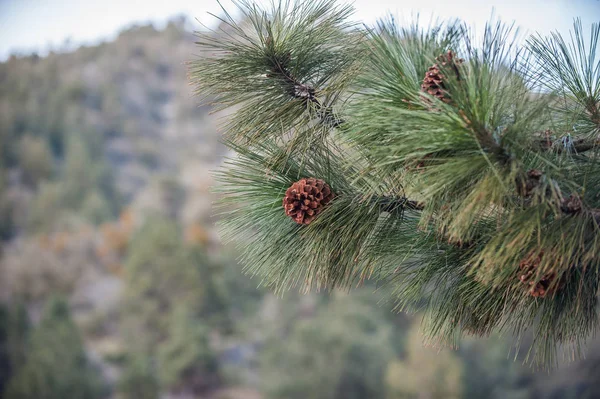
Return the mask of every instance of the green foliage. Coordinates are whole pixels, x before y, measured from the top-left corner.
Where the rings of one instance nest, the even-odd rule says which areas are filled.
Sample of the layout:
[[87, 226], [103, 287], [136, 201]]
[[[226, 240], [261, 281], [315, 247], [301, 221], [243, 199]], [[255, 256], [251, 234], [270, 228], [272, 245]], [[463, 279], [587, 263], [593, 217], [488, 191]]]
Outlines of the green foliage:
[[[533, 62], [535, 67], [531, 74], [530, 78], [533, 84], [538, 85], [559, 95], [555, 105], [558, 111], [555, 123], [571, 123], [572, 129], [579, 135], [593, 136], [597, 131], [600, 118], [600, 59], [597, 52], [600, 33], [600, 23], [593, 23], [588, 40], [585, 35], [581, 20], [577, 19], [574, 24], [574, 29], [569, 42], [558, 33], [552, 33], [548, 38], [538, 34], [530, 38], [528, 42], [530, 48], [535, 57]], [[544, 75], [544, 79], [535, 78]]]
[[187, 305], [182, 304], [172, 311], [168, 334], [168, 339], [160, 344], [157, 351], [157, 362], [159, 366], [159, 376], [162, 386], [170, 389], [187, 387], [198, 394], [216, 385], [218, 381], [218, 366], [216, 357], [209, 345], [208, 328], [195, 318], [194, 314], [188, 310]]
[[182, 186], [176, 179], [162, 177], [157, 183], [158, 199], [160, 203], [160, 208], [164, 213], [164, 217], [170, 218], [177, 221], [181, 209], [184, 205], [186, 192]]
[[10, 363], [10, 367], [13, 372], [17, 370], [25, 364], [29, 337], [31, 328], [26, 309], [22, 303], [19, 303], [8, 306], [5, 328], [8, 359]]
[[507, 351], [505, 340], [494, 337], [486, 340], [468, 339], [464, 340], [458, 352], [463, 362], [463, 389], [464, 397], [474, 399], [483, 397], [492, 398], [526, 398], [535, 397], [531, 382], [535, 375], [532, 371], [510, 357]]
[[14, 235], [15, 224], [15, 207], [13, 203], [6, 194], [8, 193], [8, 184], [6, 180], [6, 171], [0, 166], [0, 240], [4, 240], [10, 238]]
[[31, 231], [44, 232], [48, 232], [52, 231], [56, 223], [60, 220], [64, 213], [62, 206], [62, 190], [61, 185], [53, 182], [45, 182], [40, 185], [38, 193], [30, 208], [30, 212], [28, 216], [28, 229]]
[[64, 173], [66, 185], [64, 189], [64, 200], [72, 207], [78, 207], [83, 200], [83, 196], [93, 185], [93, 169], [90, 164], [91, 159], [91, 155], [84, 141], [78, 136], [72, 136], [68, 143], [64, 169]]
[[[20, 369], [28, 362], [31, 333], [41, 334], [29, 321], [24, 307], [11, 307], [20, 295], [38, 320], [38, 307], [53, 293], [69, 294], [86, 348], [112, 388], [103, 397], [127, 398], [190, 397], [248, 398], [264, 396], [260, 390], [274, 397], [382, 397], [431, 393], [439, 381], [431, 374], [452, 375], [443, 365], [460, 365], [463, 377], [458, 388], [455, 375], [446, 379], [452, 393], [462, 391], [464, 397], [593, 397], [598, 379], [597, 343], [592, 342], [587, 359], [549, 374], [529, 372], [507, 355], [511, 334], [504, 340], [462, 340], [457, 352], [435, 356], [418, 341], [412, 316], [393, 314], [389, 307], [429, 309], [429, 320], [439, 320], [441, 325], [424, 324], [452, 343], [456, 339], [455, 323], [464, 323], [479, 332], [512, 325], [512, 316], [494, 324], [488, 318], [505, 308], [520, 313], [531, 298], [506, 305], [504, 295], [526, 291], [507, 290], [488, 266], [471, 275], [468, 261], [481, 247], [465, 251], [432, 226], [450, 226], [457, 235], [470, 223], [470, 211], [452, 208], [455, 218], [397, 197], [398, 192], [414, 201], [444, 191], [442, 180], [454, 181], [464, 170], [478, 178], [471, 161], [476, 160], [484, 177], [490, 170], [467, 139], [457, 147], [461, 127], [430, 118], [422, 147], [417, 137], [396, 137], [392, 123], [381, 123], [382, 132], [369, 131], [372, 120], [398, 107], [427, 117], [431, 106], [453, 121], [461, 117], [433, 99], [420, 100], [421, 77], [439, 54], [450, 48], [466, 59], [464, 69], [475, 68], [464, 38], [469, 31], [457, 22], [403, 28], [388, 20], [362, 32], [358, 26], [331, 18], [326, 9], [291, 2], [280, 10], [302, 10], [279, 18], [250, 11], [257, 24], [276, 33], [317, 14], [322, 18], [272, 42], [252, 62], [252, 75], [229, 83], [254, 92], [253, 105], [282, 117], [273, 124], [228, 135], [242, 149], [231, 173], [224, 212], [237, 219], [229, 223], [231, 238], [241, 243], [249, 237], [254, 252], [245, 255], [250, 269], [262, 278], [252, 280], [242, 275], [233, 248], [217, 245], [212, 233], [191, 241], [206, 242], [207, 248], [182, 244], [180, 233], [190, 214], [198, 212], [196, 201], [206, 202], [204, 173], [198, 163], [218, 163], [223, 153], [206, 110], [189, 101], [183, 61], [192, 53], [192, 39], [181, 22], [171, 23], [165, 32], [149, 26], [128, 28], [113, 42], [42, 57], [20, 55], [0, 64], [0, 219], [1, 253], [0, 301], [9, 300], [8, 312], [0, 312], [0, 381]], [[530, 98], [509, 94], [506, 98], [539, 105], [554, 144], [549, 151], [539, 145], [539, 135], [518, 134], [504, 146], [527, 168], [538, 167], [545, 170], [545, 186], [552, 188], [556, 180], [565, 196], [577, 189], [588, 205], [597, 206], [599, 179], [589, 162], [596, 150], [579, 151], [584, 127], [594, 129], [583, 103], [561, 101], [546, 88]], [[338, 205], [317, 224], [298, 230], [281, 213], [281, 195], [303, 173], [325, 174], [338, 191]], [[474, 114], [507, 110], [506, 102], [485, 92], [537, 87], [535, 78], [549, 73], [528, 74], [534, 57], [512, 65], [495, 67], [469, 78], [479, 108], [452, 84], [453, 97]], [[287, 293], [283, 300], [255, 287], [266, 283], [282, 291], [292, 285], [303, 286], [306, 279], [313, 287], [366, 285], [348, 296]], [[25, 142], [32, 139], [53, 167], [43, 170], [37, 182], [25, 181]], [[113, 219], [124, 199], [128, 207], [121, 219], [110, 224], [122, 245], [107, 254], [97, 240], [103, 233], [85, 224]], [[139, 231], [139, 204], [150, 197], [166, 220], [168, 234], [147, 234], [148, 225], [160, 226], [155, 220]], [[568, 300], [558, 305], [576, 310], [571, 317], [549, 305], [538, 310], [545, 323], [572, 323], [594, 304]], [[550, 202], [539, 195], [540, 207], [514, 221], [514, 240], [520, 243], [522, 222], [536, 220]], [[214, 50], [227, 70], [241, 69], [241, 58]], [[561, 144], [562, 134], [575, 125], [571, 137], [578, 153]], [[262, 45], [247, 21], [234, 22], [258, 45]], [[216, 33], [221, 43], [237, 32], [224, 23]], [[490, 177], [481, 187], [501, 196], [504, 190]], [[427, 161], [408, 152], [444, 148]], [[476, 220], [485, 234], [492, 236], [497, 222]], [[593, 291], [593, 286], [580, 287], [575, 279], [565, 286], [573, 293]], [[28, 372], [18, 383], [39, 386], [36, 373]], [[139, 261], [134, 277], [126, 268], [135, 250]], [[564, 235], [565, 248], [580, 240], [577, 235]], [[70, 377], [70, 381], [86, 380], [90, 367], [79, 367], [82, 378]], [[354, 129], [364, 116], [365, 140]], [[249, 124], [267, 120], [249, 110]], [[536, 335], [526, 332], [521, 347], [528, 347]], [[470, 231], [478, 244], [485, 244], [476, 227]], [[173, 244], [164, 253], [156, 249], [162, 241]], [[474, 120], [498, 123], [493, 114]], [[86, 226], [63, 235], [64, 226]], [[135, 249], [128, 246], [130, 232], [136, 235]], [[415, 115], [406, 117], [408, 124], [420, 126]], [[195, 213], [193, 222], [212, 219]], [[506, 202], [530, 206], [515, 197]], [[370, 102], [373, 114], [360, 113]], [[491, 294], [487, 281], [500, 287]], [[572, 229], [577, 223], [548, 229]], [[518, 70], [525, 78], [509, 79]], [[155, 285], [161, 300], [153, 302]], [[495, 162], [500, 177], [504, 163]], [[306, 73], [301, 79], [286, 73]], [[533, 300], [553, 304], [547, 297]], [[180, 295], [179, 286], [192, 295]], [[158, 184], [147, 190], [148, 180]]]
[[462, 381], [464, 369], [461, 359], [451, 351], [432, 348], [423, 348], [418, 322], [410, 328], [407, 344], [407, 353], [405, 359], [393, 361], [388, 365], [385, 378], [387, 391], [386, 398], [393, 399], [425, 397], [432, 398], [463, 398], [463, 386]]
[[[210, 261], [202, 249], [184, 245], [177, 224], [170, 220], [157, 218], [147, 222], [133, 238], [125, 266], [126, 291], [122, 312], [123, 316], [121, 324], [131, 355], [140, 354], [147, 359], [156, 359], [157, 381], [162, 389], [175, 391], [187, 389], [197, 393], [212, 389], [219, 382], [219, 372], [215, 355], [208, 340], [212, 326], [220, 326], [227, 317], [227, 308], [219, 289], [219, 283]], [[132, 378], [136, 378], [136, 364], [131, 364], [133, 374]]]
[[[114, 194], [111, 187], [106, 187], [104, 182], [106, 170], [98, 159], [103, 154], [94, 154], [93, 149], [99, 147], [93, 145], [85, 136], [75, 135], [69, 138], [67, 149], [63, 174], [64, 183], [62, 190], [63, 201], [66, 207], [79, 209], [85, 205], [86, 199], [93, 195], [100, 197], [99, 200], [105, 202], [103, 206], [105, 215], [100, 215], [104, 218], [112, 215], [112, 205], [109, 201]], [[100, 216], [92, 214], [89, 216], [96, 217]], [[96, 188], [100, 189], [93, 193]], [[102, 218], [100, 221], [107, 220]], [[104, 197], [108, 194], [108, 198]]]
[[53, 159], [52, 154], [47, 146], [45, 141], [41, 138], [37, 138], [26, 135], [21, 140], [20, 144], [19, 157], [20, 167], [23, 173], [23, 177], [26, 182], [34, 185], [51, 176], [53, 165]]
[[[191, 81], [223, 107], [238, 106], [225, 131], [228, 146], [236, 152], [220, 172], [225, 236], [243, 244], [245, 269], [279, 292], [294, 286], [305, 288], [348, 288], [368, 277], [394, 286], [397, 309], [425, 310], [424, 329], [431, 341], [454, 345], [465, 334], [487, 335], [500, 329], [515, 332], [517, 341], [530, 330], [534, 335], [528, 359], [540, 365], [556, 364], [558, 346], [576, 352], [597, 327], [598, 271], [600, 267], [600, 198], [597, 153], [599, 70], [595, 52], [600, 35], [598, 25], [593, 25], [590, 43], [586, 43], [580, 23], [576, 22], [570, 46], [557, 33], [548, 38], [532, 37], [525, 48], [517, 48], [517, 31], [502, 22], [489, 22], [479, 38], [457, 21], [428, 27], [399, 28], [391, 18], [364, 32], [347, 22], [351, 9], [326, 2], [308, 0], [299, 3], [275, 2], [268, 10], [244, 1], [235, 3], [247, 22], [239, 25], [226, 14], [222, 36], [201, 35], [200, 47], [214, 55], [194, 62]], [[324, 178], [337, 196], [310, 226], [295, 225], [285, 214], [280, 203], [287, 188], [302, 177]], [[544, 252], [531, 283], [535, 285], [545, 276], [554, 275], [549, 295], [535, 299], [519, 279], [519, 265], [530, 256]], [[421, 90], [421, 83], [429, 67], [436, 64], [443, 79], [444, 102]], [[569, 210], [568, 197], [582, 199], [581, 209]], [[533, 183], [527, 172], [535, 168], [542, 176]]]
[[12, 305], [6, 305], [0, 304], [0, 393], [4, 392], [7, 385], [12, 375], [24, 364], [30, 327], [25, 308], [20, 304]]
[[[56, 228], [58, 223], [70, 215], [79, 213], [92, 223], [101, 223], [113, 217], [118, 200], [113, 183], [108, 181], [110, 173], [91, 152], [91, 144], [86, 141], [85, 137], [75, 135], [70, 139], [67, 147], [65, 163], [60, 174], [51, 180], [43, 180], [51, 177], [52, 166], [49, 152], [38, 154], [45, 143], [39, 139], [23, 139], [24, 147], [27, 151], [20, 158], [22, 163], [21, 168], [27, 180], [33, 183], [40, 183], [28, 216], [28, 226], [29, 231], [50, 232]], [[41, 156], [46, 153], [46, 157]]]
[[146, 357], [138, 356], [128, 362], [119, 381], [118, 392], [118, 399], [159, 399], [159, 384], [152, 366], [150, 362]]
[[87, 359], [78, 329], [71, 320], [67, 303], [59, 299], [54, 299], [49, 302], [44, 314], [43, 318], [31, 335], [24, 364], [14, 374], [10, 381], [6, 390], [6, 398], [38, 398], [42, 397], [51, 399], [68, 398], [102, 398], [105, 393], [97, 371], [92, 368]]
[[[291, 135], [291, 144], [304, 148], [312, 145], [312, 141], [326, 133], [319, 125], [333, 117], [335, 105], [344, 101], [341, 95], [349, 77], [356, 68], [356, 53], [360, 51], [361, 35], [347, 19], [352, 13], [351, 6], [337, 6], [332, 0], [320, 0], [312, 2], [275, 2], [270, 10], [244, 0], [234, 2], [243, 22], [237, 23], [228, 11], [223, 9], [224, 17], [220, 19], [222, 23], [217, 32], [198, 32], [198, 44], [215, 56], [194, 60], [191, 70], [200, 95], [215, 102], [221, 109], [239, 104], [239, 109], [227, 124], [227, 137], [237, 143], [250, 142], [259, 143], [266, 139], [278, 139]], [[323, 99], [316, 100], [315, 92]]]
[[133, 238], [125, 265], [126, 296], [124, 310], [128, 316], [123, 320], [130, 336], [132, 345], [150, 352], [168, 333], [170, 322], [169, 315], [178, 303], [190, 304], [192, 313], [199, 314], [202, 304], [202, 281], [199, 266], [188, 249], [183, 245], [179, 229], [173, 222], [163, 219], [155, 219], [147, 222]]
[[396, 106], [407, 108], [409, 104], [408, 99], [414, 98], [419, 89], [425, 72], [431, 65], [432, 60], [449, 49], [456, 47], [464, 32], [464, 27], [457, 21], [452, 21], [447, 24], [434, 24], [424, 28], [417, 22], [408, 27], [399, 27], [392, 16], [379, 22], [376, 28], [370, 31], [370, 52], [363, 68], [364, 72], [359, 76], [360, 84], [363, 89], [361, 94], [368, 96], [372, 101], [391, 101]]
[[386, 364], [392, 355], [390, 351], [390, 329], [382, 322], [381, 313], [368, 310], [368, 306], [358, 301], [351, 301], [345, 295], [319, 310], [316, 317], [297, 321], [291, 326], [291, 331], [282, 337], [273, 337], [271, 343], [265, 348], [261, 361], [262, 375], [268, 397], [277, 398], [384, 398], [384, 376]]
[[87, 220], [94, 224], [98, 225], [103, 222], [112, 219], [114, 212], [113, 214], [112, 208], [109, 202], [99, 191], [95, 190], [90, 192], [82, 203], [81, 208], [81, 213], [85, 218]]

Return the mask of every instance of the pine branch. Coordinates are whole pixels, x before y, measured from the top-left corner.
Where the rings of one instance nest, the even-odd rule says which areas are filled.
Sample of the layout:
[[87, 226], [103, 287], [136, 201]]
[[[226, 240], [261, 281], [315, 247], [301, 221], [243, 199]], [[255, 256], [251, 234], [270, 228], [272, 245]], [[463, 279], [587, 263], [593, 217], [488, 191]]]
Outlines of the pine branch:
[[225, 124], [227, 139], [242, 143], [251, 144], [264, 140], [287, 139], [292, 151], [312, 145], [314, 139], [325, 134], [326, 130], [342, 123], [333, 110], [334, 103], [344, 99], [343, 91], [356, 71], [356, 53], [362, 51], [362, 33], [348, 19], [353, 11], [352, 6], [338, 6], [331, 0], [320, 0], [296, 2], [274, 2], [268, 10], [244, 0], [234, 2], [241, 15], [242, 22], [236, 22], [226, 10], [219, 30], [214, 32], [198, 32], [198, 44], [203, 52], [212, 55], [199, 58], [190, 63], [190, 77], [196, 88], [197, 94], [220, 109], [236, 106], [236, 112]]
[[293, 98], [300, 99], [308, 103], [312, 103], [316, 108], [317, 114], [320, 118], [321, 122], [332, 128], [338, 128], [344, 121], [335, 116], [331, 107], [324, 107], [318, 99], [316, 95], [317, 91], [313, 86], [300, 82], [292, 73], [289, 69], [289, 64], [291, 60], [291, 53], [287, 52], [283, 57], [277, 55], [273, 46], [273, 40], [269, 35], [266, 40], [267, 54], [267, 59], [270, 64], [270, 72], [266, 76], [269, 78], [277, 79], [282, 82], [287, 86], [287, 93]]
[[387, 196], [370, 196], [369, 201], [372, 205], [378, 207], [383, 212], [389, 212], [404, 211], [405, 209], [414, 210], [420, 211], [424, 209], [424, 204], [418, 201], [412, 200], [404, 196], [397, 197], [393, 196]]
[[[600, 163], [596, 158], [600, 67], [595, 60], [600, 27], [593, 25], [591, 47], [583, 46], [581, 25], [575, 24], [574, 45], [567, 45], [559, 35], [529, 40], [530, 62], [521, 62], [512, 27], [498, 22], [488, 24], [480, 44], [458, 23], [421, 30], [418, 25], [402, 30], [391, 19], [368, 32], [366, 42], [354, 43], [363, 33], [349, 30], [347, 8], [336, 9], [331, 1], [309, 1], [272, 4], [272, 10], [262, 10], [244, 1], [238, 4], [248, 22], [243, 25], [225, 20], [234, 33], [223, 37], [205, 37], [201, 44], [218, 55], [198, 61], [192, 72], [200, 90], [215, 97], [224, 107], [239, 106], [231, 123], [226, 126], [229, 146], [238, 153], [219, 174], [226, 236], [243, 244], [246, 270], [279, 292], [294, 286], [309, 288], [348, 288], [368, 278], [395, 284], [398, 308], [413, 307], [426, 310], [430, 337], [451, 344], [464, 333], [484, 335], [496, 330], [512, 329], [518, 336], [532, 329], [535, 335], [532, 362], [553, 363], [557, 344], [573, 344], [575, 349], [596, 328], [600, 259]], [[465, 62], [438, 65], [430, 81], [423, 80], [440, 54], [455, 54]], [[561, 137], [560, 144], [549, 139], [551, 131], [540, 141], [534, 134], [550, 127], [558, 131], [575, 131], [577, 138]], [[348, 98], [343, 121], [333, 112]], [[532, 93], [531, 88], [541, 85], [554, 92]], [[330, 128], [344, 126], [333, 133]]]
[[549, 151], [555, 151], [559, 153], [565, 152], [568, 153], [582, 154], [582, 153], [600, 148], [600, 138], [590, 139], [589, 138], [571, 139], [570, 133], [563, 135], [559, 140], [555, 139], [555, 134], [550, 130], [548, 130], [539, 135], [543, 137], [538, 139], [537, 144], [540, 150]]

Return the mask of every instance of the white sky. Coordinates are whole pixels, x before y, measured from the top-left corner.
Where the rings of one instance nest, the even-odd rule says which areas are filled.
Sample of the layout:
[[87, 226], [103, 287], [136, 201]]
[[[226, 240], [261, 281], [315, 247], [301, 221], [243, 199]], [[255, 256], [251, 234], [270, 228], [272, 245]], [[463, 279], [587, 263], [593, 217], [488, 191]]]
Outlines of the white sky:
[[[23, 52], [38, 51], [42, 53], [49, 48], [59, 48], [68, 37], [75, 44], [85, 43], [89, 44], [114, 37], [119, 30], [133, 23], [151, 21], [160, 25], [173, 16], [182, 14], [191, 19], [197, 18], [208, 25], [213, 20], [206, 12], [219, 13], [219, 7], [216, 0], [28, 0], [0, 0], [0, 59], [4, 59], [11, 53], [16, 51]], [[546, 33], [552, 30], [567, 32], [574, 17], [581, 17], [586, 28], [593, 22], [600, 22], [600, 0], [385, 0], [355, 0], [356, 19], [370, 24], [389, 11], [403, 19], [409, 19], [414, 13], [420, 13], [423, 21], [428, 21], [432, 13], [439, 18], [458, 17], [478, 27], [482, 26], [495, 8], [495, 14], [505, 21], [515, 21], [524, 31]], [[229, 0], [222, 0], [228, 10], [234, 9]]]

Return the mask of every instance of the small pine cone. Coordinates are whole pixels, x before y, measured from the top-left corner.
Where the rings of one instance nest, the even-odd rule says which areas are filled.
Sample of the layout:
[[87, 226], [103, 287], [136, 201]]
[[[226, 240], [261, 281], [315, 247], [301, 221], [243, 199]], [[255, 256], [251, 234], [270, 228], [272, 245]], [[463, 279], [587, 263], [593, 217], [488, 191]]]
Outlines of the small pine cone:
[[322, 180], [314, 178], [304, 178], [292, 184], [287, 190], [283, 201], [283, 205], [286, 215], [290, 217], [297, 223], [306, 225], [310, 224], [329, 202], [333, 199], [334, 195], [328, 184]]
[[437, 98], [446, 103], [450, 103], [450, 99], [446, 91], [446, 88], [444, 82], [445, 77], [442, 73], [442, 68], [450, 67], [456, 75], [457, 79], [460, 78], [458, 67], [465, 60], [456, 58], [455, 54], [451, 51], [449, 51], [445, 54], [440, 55], [437, 59], [438, 63], [435, 64], [428, 69], [421, 85], [421, 91], [429, 94]]
[[561, 203], [561, 209], [565, 214], [572, 215], [581, 212], [582, 208], [582, 202], [579, 196], [575, 194], [571, 194], [568, 198], [563, 199]]
[[315, 96], [316, 92], [314, 88], [308, 85], [304, 84], [295, 84], [293, 88], [293, 92], [291, 93], [293, 97], [305, 100], [314, 101], [316, 97]]
[[536, 187], [538, 187], [541, 181], [543, 175], [542, 171], [535, 169], [531, 169], [526, 173], [526, 178], [518, 177], [517, 180], [517, 190], [520, 195], [525, 198], [530, 197], [533, 193]]
[[416, 161], [411, 165], [408, 168], [408, 170], [412, 170], [416, 172], [423, 172], [427, 166], [431, 163], [429, 159], [433, 157], [434, 155], [432, 152], [431, 154], [427, 154], [417, 161]]
[[534, 139], [540, 149], [547, 150], [552, 148], [554, 144], [554, 140], [553, 135], [551, 130], [547, 129], [546, 131], [540, 132], [534, 134]]
[[444, 102], [448, 103], [449, 99], [446, 95], [443, 80], [444, 78], [437, 64], [435, 64], [428, 69], [421, 85], [421, 90], [427, 93], [432, 96], [436, 97]]
[[537, 255], [533, 253], [521, 261], [519, 265], [519, 280], [528, 287], [528, 294], [534, 297], [543, 297], [556, 291], [557, 285], [555, 281], [557, 277], [556, 272], [549, 272], [543, 275], [540, 279], [536, 281], [535, 276], [535, 270], [541, 263], [544, 252], [540, 250]]
[[457, 58], [455, 54], [455, 53], [450, 50], [448, 50], [446, 54], [441, 54], [441, 55], [437, 57], [437, 61], [441, 63], [442, 66], [455, 65], [459, 65], [463, 63], [465, 59]]
[[291, 54], [289, 51], [282, 55], [278, 54], [267, 55], [266, 58], [267, 64], [269, 65], [266, 76], [269, 78], [285, 78], [289, 77], [289, 66], [291, 59]]

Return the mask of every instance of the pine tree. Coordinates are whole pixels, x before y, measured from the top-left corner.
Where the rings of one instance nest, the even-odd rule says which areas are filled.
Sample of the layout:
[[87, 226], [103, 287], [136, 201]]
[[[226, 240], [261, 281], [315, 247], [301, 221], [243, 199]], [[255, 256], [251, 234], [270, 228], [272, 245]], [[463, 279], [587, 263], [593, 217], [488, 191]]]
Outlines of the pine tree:
[[421, 339], [418, 329], [419, 325], [415, 324], [409, 329], [406, 346], [406, 356], [402, 361], [398, 360], [389, 362], [386, 373], [387, 399], [413, 398], [424, 397], [434, 399], [464, 398], [463, 389], [463, 383], [464, 367], [459, 357], [452, 351], [441, 351], [431, 348], [421, 348], [419, 344]]
[[216, 386], [219, 380], [217, 359], [209, 344], [208, 328], [200, 322], [188, 308], [187, 305], [179, 305], [171, 314], [171, 320], [168, 339], [159, 345], [157, 357], [162, 385], [166, 388], [174, 390], [187, 389], [200, 396]]
[[118, 392], [117, 398], [122, 399], [159, 399], [160, 395], [160, 386], [154, 369], [150, 360], [145, 355], [138, 355], [128, 361], [119, 381]]
[[122, 328], [130, 348], [146, 354], [153, 354], [158, 344], [168, 335], [171, 322], [169, 315], [173, 312], [177, 303], [187, 303], [195, 314], [199, 314], [203, 304], [202, 278], [198, 261], [183, 244], [178, 226], [167, 219], [157, 218], [146, 222], [133, 238], [125, 265], [125, 280], [126, 284], [123, 307]]
[[22, 366], [15, 371], [7, 386], [5, 394], [7, 398], [22, 399], [45, 398], [52, 399], [73, 398], [88, 399], [100, 398], [106, 395], [98, 370], [94, 370], [88, 361], [78, 329], [71, 319], [67, 303], [61, 299], [54, 298], [50, 300], [45, 311], [43, 318], [32, 333]]
[[25, 307], [22, 303], [11, 304], [0, 304], [0, 393], [4, 392], [7, 384], [11, 377], [25, 362], [25, 358], [30, 329], [30, 325]]
[[6, 306], [0, 304], [0, 392], [4, 392], [5, 385], [11, 373], [11, 361], [9, 351], [9, 335], [10, 317], [9, 312]]
[[597, 160], [600, 128], [600, 59], [596, 56], [600, 24], [593, 24], [589, 37], [578, 19], [568, 40], [557, 32], [548, 36], [534, 35], [520, 43], [517, 29], [498, 21], [489, 22], [479, 36], [458, 20], [430, 26], [399, 26], [393, 18], [382, 19], [375, 27], [366, 29], [351, 21], [352, 6], [338, 6], [331, 0], [276, 2], [266, 9], [247, 0], [234, 1], [241, 16], [240, 23], [225, 10], [218, 30], [198, 32], [198, 44], [207, 56], [192, 61], [189, 73], [198, 93], [221, 109], [236, 108], [223, 127], [225, 143], [236, 152], [219, 173], [225, 236], [242, 245], [246, 270], [280, 293], [288, 288], [348, 288], [368, 278], [392, 285], [397, 310], [424, 309], [423, 328], [428, 338], [436, 343], [456, 345], [463, 334], [484, 336], [494, 331], [514, 332], [517, 347], [523, 334], [534, 334], [528, 360], [548, 366], [557, 362], [557, 347], [579, 356], [581, 344], [596, 330], [600, 253], [600, 165]]
[[183, 243], [178, 225], [168, 218], [154, 218], [147, 221], [133, 238], [125, 265], [125, 291], [122, 311], [121, 330], [128, 348], [128, 357], [120, 389], [121, 394], [127, 398], [154, 398], [161, 390], [165, 392], [191, 391], [195, 394], [203, 394], [216, 386], [219, 381], [219, 372], [215, 356], [209, 342], [210, 328], [219, 322], [213, 314], [218, 311], [226, 313], [225, 304], [215, 297], [218, 289], [209, 270], [211, 265], [206, 255], [200, 248], [188, 246]]
[[385, 397], [385, 371], [387, 363], [395, 357], [392, 348], [390, 326], [386, 323], [382, 313], [374, 312], [358, 297], [339, 296], [326, 305], [319, 306], [316, 316], [309, 318], [296, 314], [293, 322], [281, 329], [283, 334], [274, 334], [267, 339], [261, 351], [261, 388], [265, 393], [267, 398], [299, 399], [303, 398], [326, 399], [357, 399], [364, 398], [381, 399]]

